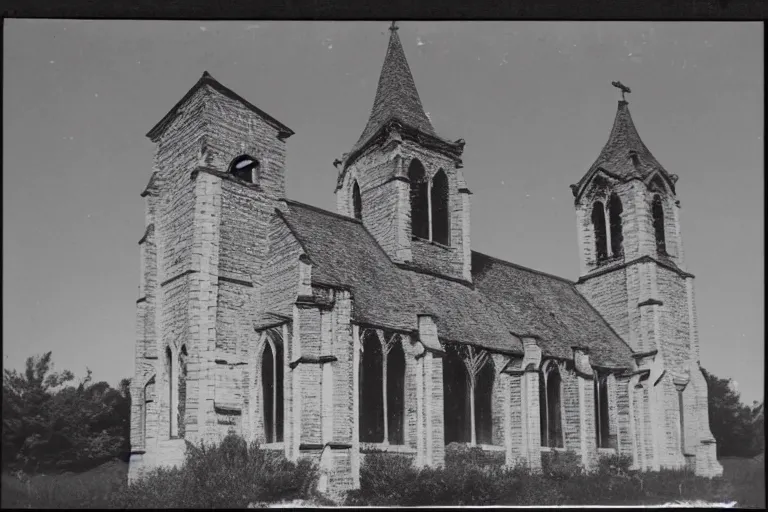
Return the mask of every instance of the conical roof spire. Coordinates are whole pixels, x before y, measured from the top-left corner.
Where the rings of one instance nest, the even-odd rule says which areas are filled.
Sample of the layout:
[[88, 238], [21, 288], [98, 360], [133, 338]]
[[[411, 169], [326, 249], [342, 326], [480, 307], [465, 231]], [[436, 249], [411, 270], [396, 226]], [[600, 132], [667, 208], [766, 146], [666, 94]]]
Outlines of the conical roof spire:
[[[670, 183], [673, 190], [676, 176], [670, 175], [656, 159], [642, 141], [634, 124], [628, 108], [628, 102], [623, 99], [618, 101], [618, 108], [608, 140], [597, 158], [588, 171], [577, 184], [571, 186], [575, 197], [579, 197], [583, 191], [584, 187], [596, 172], [601, 169], [618, 178], [624, 180], [635, 178], [644, 179], [654, 172], [659, 171]], [[629, 92], [628, 88], [624, 88], [623, 92]]]
[[394, 118], [403, 124], [427, 134], [436, 136], [434, 129], [431, 122], [425, 113], [398, 35], [398, 26], [393, 22], [387, 51], [380, 75], [375, 100], [366, 127], [350, 153], [354, 153], [360, 148], [387, 122]]

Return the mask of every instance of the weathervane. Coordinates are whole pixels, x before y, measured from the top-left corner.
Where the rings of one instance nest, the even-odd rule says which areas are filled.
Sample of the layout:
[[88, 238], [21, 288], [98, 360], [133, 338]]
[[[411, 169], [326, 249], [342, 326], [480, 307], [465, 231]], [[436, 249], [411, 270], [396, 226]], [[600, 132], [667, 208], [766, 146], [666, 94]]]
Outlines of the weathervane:
[[391, 31], [397, 31], [399, 27], [397, 27], [396, 22], [397, 21], [392, 21], [392, 23], [389, 29]]
[[624, 85], [619, 81], [613, 81], [612, 84], [615, 87], [621, 90], [622, 96], [622, 101], [626, 101], [625, 98], [625, 93], [631, 93], [631, 92], [630, 88]]

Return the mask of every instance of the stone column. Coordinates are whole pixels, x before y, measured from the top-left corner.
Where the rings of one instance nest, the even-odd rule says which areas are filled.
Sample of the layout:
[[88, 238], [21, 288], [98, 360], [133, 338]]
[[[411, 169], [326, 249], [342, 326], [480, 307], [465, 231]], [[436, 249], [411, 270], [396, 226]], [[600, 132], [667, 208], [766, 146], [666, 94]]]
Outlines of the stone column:
[[573, 351], [575, 374], [577, 379], [579, 402], [579, 429], [580, 451], [583, 466], [587, 469], [593, 468], [597, 461], [596, 428], [594, 393], [594, 372], [589, 360], [589, 350], [585, 347], [572, 347]]
[[424, 421], [424, 446], [419, 458], [425, 466], [436, 467], [442, 466], [445, 460], [444, 429], [443, 376], [442, 356], [444, 352], [438, 339], [437, 330], [434, 320], [431, 315], [418, 315], [419, 340], [425, 348], [424, 352], [419, 356], [421, 360], [423, 388], [423, 396], [421, 408]]
[[512, 358], [504, 371], [509, 377], [509, 388], [510, 392], [509, 403], [509, 428], [505, 437], [506, 447], [506, 466], [514, 466], [519, 463], [523, 464], [533, 471], [539, 471], [541, 466], [540, 406], [539, 401], [539, 369], [541, 365], [542, 356], [541, 351], [534, 337], [525, 337], [520, 340], [524, 348], [524, 353], [522, 357], [518, 356]]

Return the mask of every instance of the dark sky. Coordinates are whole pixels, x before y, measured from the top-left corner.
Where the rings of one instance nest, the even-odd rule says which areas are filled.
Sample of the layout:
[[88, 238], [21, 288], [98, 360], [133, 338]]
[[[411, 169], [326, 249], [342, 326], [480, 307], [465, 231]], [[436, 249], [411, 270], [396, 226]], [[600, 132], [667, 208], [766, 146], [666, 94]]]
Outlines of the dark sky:
[[[372, 104], [389, 34], [386, 22], [253, 22], [4, 20], [3, 143], [3, 331], [4, 367], [22, 367], [25, 357], [52, 349], [57, 367], [83, 375], [88, 366], [96, 378], [115, 383], [134, 372], [135, 314], [139, 267], [138, 240], [144, 232], [144, 201], [139, 195], [150, 177], [153, 147], [144, 135], [184, 94], [205, 71], [297, 132], [287, 143], [287, 196], [334, 211], [335, 158], [349, 150], [363, 129]], [[475, 250], [575, 280], [579, 263], [571, 184], [577, 181], [594, 161], [610, 132], [619, 95], [610, 82], [618, 79], [631, 87], [630, 110], [642, 139], [667, 170], [680, 176], [681, 224], [688, 269], [695, 274], [702, 365], [720, 377], [734, 377], [746, 402], [763, 397], [763, 305], [763, 29], [760, 23], [402, 22], [399, 33], [425, 108], [439, 133], [450, 140], [466, 139], [464, 174], [472, 195], [472, 243]]]

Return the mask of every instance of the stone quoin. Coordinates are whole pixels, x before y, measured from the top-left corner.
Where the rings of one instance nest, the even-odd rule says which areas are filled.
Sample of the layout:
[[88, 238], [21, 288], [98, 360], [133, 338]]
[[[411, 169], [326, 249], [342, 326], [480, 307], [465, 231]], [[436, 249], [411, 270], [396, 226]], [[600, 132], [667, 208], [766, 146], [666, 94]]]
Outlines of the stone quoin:
[[135, 368], [132, 388], [130, 481], [155, 467], [181, 463], [186, 442], [216, 442], [231, 431], [293, 460], [312, 458], [320, 465], [320, 491], [339, 492], [360, 487], [360, 466], [367, 452], [380, 451], [408, 455], [416, 466], [442, 466], [449, 442], [477, 446], [506, 460], [540, 470], [542, 451], [574, 450], [588, 468], [604, 453], [627, 454], [639, 470], [689, 467], [708, 478], [722, 474], [709, 425], [706, 382], [701, 372], [693, 280], [685, 265], [676, 193], [677, 176], [666, 171], [642, 142], [622, 98], [608, 141], [595, 162], [573, 188], [582, 271], [577, 281], [549, 275], [471, 250], [470, 193], [462, 169], [463, 140], [449, 141], [436, 133], [422, 105], [396, 29], [393, 25], [371, 113], [359, 140], [334, 164], [338, 170], [335, 214], [285, 198], [286, 141], [294, 132], [206, 74], [147, 135], [156, 145], [153, 173], [144, 192], [146, 229], [139, 242], [142, 272], [137, 310]]

